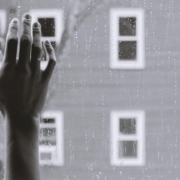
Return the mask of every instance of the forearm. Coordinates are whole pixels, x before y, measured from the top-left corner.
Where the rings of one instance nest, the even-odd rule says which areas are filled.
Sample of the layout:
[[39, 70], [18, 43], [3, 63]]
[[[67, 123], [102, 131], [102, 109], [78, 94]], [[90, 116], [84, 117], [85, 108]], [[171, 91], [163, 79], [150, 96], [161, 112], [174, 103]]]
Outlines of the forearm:
[[6, 128], [5, 126], [6, 132], [6, 163], [5, 180], [40, 180], [39, 163], [39, 152], [38, 154], [39, 148], [38, 144], [39, 134], [39, 119], [29, 118], [23, 119], [25, 118], [23, 118], [17, 121], [21, 121], [21, 125], [20, 126], [15, 124], [16, 120], [17, 119], [8, 119], [10, 118], [6, 119]]

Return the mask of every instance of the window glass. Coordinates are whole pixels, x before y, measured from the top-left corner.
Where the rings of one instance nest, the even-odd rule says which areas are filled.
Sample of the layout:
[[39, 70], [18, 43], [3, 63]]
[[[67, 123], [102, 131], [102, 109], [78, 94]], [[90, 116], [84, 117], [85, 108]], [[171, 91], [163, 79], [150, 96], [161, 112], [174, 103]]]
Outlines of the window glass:
[[42, 36], [45, 37], [51, 37], [55, 36], [55, 19], [53, 18], [38, 18], [38, 22], [41, 24], [41, 28]]
[[119, 20], [119, 35], [122, 36], [135, 36], [136, 34], [136, 17], [120, 17]]
[[136, 119], [134, 118], [130, 119], [132, 118], [121, 118], [119, 119], [120, 123], [119, 122], [120, 126], [120, 133], [127, 134], [136, 134]]
[[[28, 1], [18, 0], [0, 0], [0, 51], [4, 54], [6, 35], [9, 23], [14, 18], [19, 18], [20, 22], [22, 15], [26, 12], [30, 12], [32, 16], [32, 22], [39, 21], [42, 27], [42, 42], [48, 39], [54, 47], [57, 60], [56, 66], [49, 84], [48, 96], [43, 111], [44, 115], [40, 122], [39, 145], [39, 158], [42, 180], [60, 179], [67, 180], [114, 180], [118, 179], [127, 180], [180, 180], [180, 146], [179, 142], [180, 114], [180, 38], [180, 1], [168, 0], [164, 1], [152, 0], [86, 0], [58, 0], [42, 1], [32, 0]], [[0, 173], [0, 180], [4, 180], [5, 156], [5, 120], [0, 114], [0, 162], [2, 162]], [[44, 51], [41, 58], [41, 67], [42, 71], [46, 68], [48, 61]]]
[[42, 134], [42, 136], [55, 136], [56, 134], [56, 129], [54, 128], [43, 128], [41, 129], [40, 130], [40, 134]]
[[137, 158], [137, 143], [139, 142], [135, 141], [120, 141], [119, 152], [119, 157], [122, 158]]
[[136, 47], [137, 42], [135, 41], [122, 41], [120, 42], [119, 43], [119, 60], [136, 60], [136, 55], [137, 49], [136, 50], [137, 45]]

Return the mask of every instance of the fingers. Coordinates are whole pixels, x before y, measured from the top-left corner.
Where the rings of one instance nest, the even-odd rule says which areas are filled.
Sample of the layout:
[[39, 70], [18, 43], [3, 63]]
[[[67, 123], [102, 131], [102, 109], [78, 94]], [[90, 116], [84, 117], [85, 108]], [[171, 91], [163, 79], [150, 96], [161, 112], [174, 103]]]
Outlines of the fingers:
[[15, 64], [16, 62], [17, 47], [18, 41], [18, 35], [17, 37], [18, 33], [19, 25], [19, 20], [15, 18], [10, 22], [8, 31], [6, 40], [5, 51], [4, 61], [8, 63]]
[[36, 21], [33, 25], [33, 41], [32, 45], [31, 60], [31, 66], [33, 71], [35, 72], [40, 71], [40, 61], [42, 48], [41, 37], [41, 27], [39, 23], [37, 22]]
[[52, 75], [54, 68], [56, 64], [56, 59], [54, 50], [50, 42], [49, 41], [45, 41], [45, 47], [47, 54], [48, 58], [49, 56], [49, 61], [47, 66], [43, 73], [43, 75], [45, 79], [45, 80], [49, 81]]
[[31, 16], [28, 14], [24, 14], [22, 18], [22, 33], [20, 41], [20, 48], [19, 61], [19, 65], [28, 66], [30, 62], [30, 58], [31, 44]]

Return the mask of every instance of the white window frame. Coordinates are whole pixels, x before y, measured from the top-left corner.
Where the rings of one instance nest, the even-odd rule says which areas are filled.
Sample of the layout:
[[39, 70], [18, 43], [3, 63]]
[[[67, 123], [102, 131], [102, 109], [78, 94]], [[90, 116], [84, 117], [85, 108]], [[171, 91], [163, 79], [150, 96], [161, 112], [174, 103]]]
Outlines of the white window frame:
[[1, 9], [0, 10], [0, 35], [1, 37], [5, 35], [6, 31], [6, 11]]
[[[45, 145], [39, 145], [39, 161], [41, 165], [51, 165], [49, 164], [56, 166], [63, 166], [64, 162], [64, 145], [63, 122], [63, 112], [61, 111], [46, 111], [42, 113], [42, 118], [54, 118], [56, 123], [52, 124], [47, 123], [47, 124], [40, 123], [40, 128], [56, 128], [56, 145], [47, 146]], [[52, 158], [51, 160], [41, 160], [40, 157], [41, 153], [50, 153]]]
[[[123, 111], [112, 111], [110, 115], [110, 125], [111, 141], [111, 145], [110, 162], [112, 166], [143, 166], [145, 163], [145, 112], [142, 110], [135, 110], [133, 111], [129, 110], [125, 110]], [[137, 158], [130, 158], [132, 157], [127, 158], [119, 157], [119, 142], [122, 141], [129, 141], [127, 140], [136, 141], [137, 141]], [[119, 119], [122, 118], [135, 118], [136, 120], [136, 134], [123, 134], [119, 132]]]
[[[145, 67], [145, 63], [144, 46], [145, 46], [144, 41], [144, 10], [139, 8], [140, 9], [128, 8], [114, 8], [110, 9], [110, 67], [113, 69], [142, 69]], [[118, 43], [120, 41], [136, 41], [136, 60], [119, 60]], [[134, 36], [120, 36], [119, 33], [119, 18], [122, 17], [136, 17], [136, 35]]]
[[[53, 37], [41, 37], [42, 42], [43, 41], [48, 40], [51, 42], [54, 41], [56, 44], [56, 46], [59, 46], [60, 44], [61, 39], [64, 27], [63, 18], [63, 10], [61, 9], [33, 9], [28, 12], [31, 14], [32, 18], [32, 23], [37, 22], [38, 20], [38, 18], [54, 18], [55, 20], [55, 36]], [[45, 60], [43, 61], [41, 61], [41, 69], [45, 69], [45, 68], [47, 65], [47, 61]]]
[[[3, 50], [5, 46], [4, 34], [5, 36], [6, 30], [6, 21], [7, 23], [6, 16], [6, 11], [1, 9], [0, 10], [0, 42], [2, 46]], [[1, 51], [0, 58], [0, 65], [1, 67], [2, 57], [2, 53]]]

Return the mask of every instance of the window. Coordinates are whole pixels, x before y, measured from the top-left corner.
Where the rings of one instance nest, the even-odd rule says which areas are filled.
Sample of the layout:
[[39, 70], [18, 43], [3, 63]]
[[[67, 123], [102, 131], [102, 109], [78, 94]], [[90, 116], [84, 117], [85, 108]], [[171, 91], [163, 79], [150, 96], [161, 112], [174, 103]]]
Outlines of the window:
[[[30, 12], [32, 16], [32, 22], [38, 21], [41, 25], [42, 39], [42, 41], [49, 40], [54, 48], [58, 46], [60, 43], [61, 38], [63, 30], [63, 11], [60, 9], [33, 9], [35, 10], [30, 10]], [[43, 53], [41, 65], [42, 70], [43, 69], [46, 67], [47, 63], [45, 55], [45, 53]]]
[[63, 156], [64, 156], [63, 143], [63, 113], [59, 111], [47, 111], [43, 113], [40, 123], [40, 130], [39, 147], [39, 151], [40, 155], [39, 156], [41, 165], [46, 165], [51, 164], [56, 166], [60, 166], [63, 165], [64, 161]]
[[144, 131], [145, 127], [145, 115], [144, 111], [112, 111], [111, 114], [111, 130], [110, 128], [111, 136], [111, 165], [118, 166], [139, 166], [144, 164], [145, 158], [145, 135]]
[[140, 69], [144, 68], [145, 64], [144, 63], [144, 13], [142, 9], [120, 9], [114, 8], [110, 10], [110, 67], [114, 69]]

